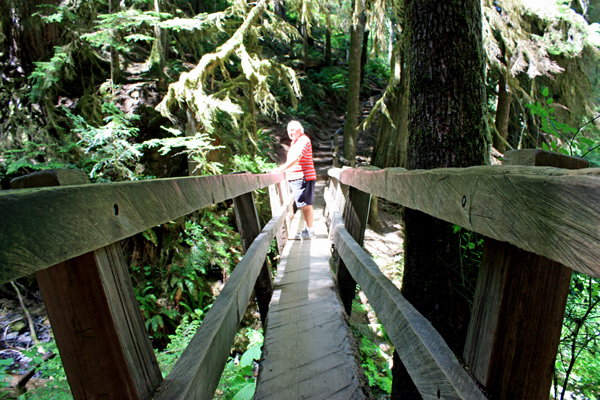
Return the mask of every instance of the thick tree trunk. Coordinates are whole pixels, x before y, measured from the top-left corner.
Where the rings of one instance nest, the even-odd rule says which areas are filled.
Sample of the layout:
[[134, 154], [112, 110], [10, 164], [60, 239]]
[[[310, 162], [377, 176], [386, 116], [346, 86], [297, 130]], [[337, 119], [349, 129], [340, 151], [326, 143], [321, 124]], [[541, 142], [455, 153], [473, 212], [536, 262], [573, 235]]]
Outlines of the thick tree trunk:
[[332, 58], [331, 35], [331, 27], [330, 14], [328, 11], [326, 14], [326, 20], [325, 43], [325, 54], [326, 66], [331, 68], [332, 64]]
[[302, 34], [303, 42], [303, 70], [306, 71], [308, 66], [308, 30], [305, 24], [302, 24], [301, 30]]
[[0, 5], [0, 12], [2, 12], [2, 31], [0, 35], [4, 35], [8, 47], [5, 54], [12, 63], [18, 65], [22, 68], [24, 75], [29, 75], [35, 68], [34, 61], [47, 61], [54, 52], [54, 47], [59, 45], [59, 40], [61, 33], [60, 25], [55, 23], [47, 24], [41, 22], [39, 16], [33, 16], [34, 13], [49, 11], [37, 6], [46, 5], [59, 5], [59, 0], [1, 0]]
[[274, 13], [284, 20], [284, 21], [288, 20], [286, 18], [286, 14], [285, 1], [274, 0]]
[[[154, 28], [155, 39], [153, 43], [149, 63], [149, 71], [150, 75], [161, 79], [164, 75], [164, 71], [166, 64], [166, 44], [167, 46], [166, 33], [159, 26]], [[160, 0], [154, 0], [155, 13], [160, 13]]]
[[363, 34], [363, 39], [361, 57], [361, 69], [360, 82], [361, 88], [364, 83], [364, 79], [366, 67], [368, 60], [368, 49], [369, 31], [365, 30]]
[[386, 100], [386, 106], [392, 119], [392, 121], [386, 116], [380, 116], [378, 123], [378, 136], [374, 147], [372, 164], [380, 168], [395, 167], [406, 167], [406, 155], [408, 139], [408, 111], [409, 71], [405, 66], [405, 50], [400, 40], [392, 58], [392, 69], [394, 76], [389, 84], [393, 86], [389, 96]]
[[344, 127], [344, 156], [350, 162], [350, 166], [354, 168], [356, 162], [357, 131], [360, 103], [360, 84], [361, 62], [361, 53], [363, 33], [364, 28], [362, 18], [358, 18], [358, 25], [352, 25], [351, 30], [351, 36], [349, 52], [349, 71], [348, 94], [346, 120]]
[[[410, 135], [407, 156], [407, 169], [426, 169], [448, 167], [466, 167], [488, 163], [490, 141], [486, 123], [484, 71], [481, 24], [481, 2], [477, 0], [441, 2], [433, 0], [407, 0], [405, 4], [407, 19], [408, 49], [410, 72], [410, 110], [409, 125]], [[435, 327], [455, 354], [462, 355], [470, 316], [469, 303], [460, 289], [464, 281], [476, 275], [477, 271], [463, 270], [460, 258], [458, 235], [454, 234], [451, 225], [415, 210], [405, 209], [405, 264], [402, 293]], [[405, 379], [400, 384], [404, 393], [403, 399], [416, 399], [421, 398], [413, 384]]]
[[[505, 77], [501, 72], [498, 84], [498, 94], [495, 125], [499, 135], [506, 141], [508, 137], [508, 126], [510, 118], [511, 94], [506, 89], [506, 81]], [[507, 150], [505, 142], [495, 136], [493, 138], [493, 145], [500, 153], [504, 154]]]

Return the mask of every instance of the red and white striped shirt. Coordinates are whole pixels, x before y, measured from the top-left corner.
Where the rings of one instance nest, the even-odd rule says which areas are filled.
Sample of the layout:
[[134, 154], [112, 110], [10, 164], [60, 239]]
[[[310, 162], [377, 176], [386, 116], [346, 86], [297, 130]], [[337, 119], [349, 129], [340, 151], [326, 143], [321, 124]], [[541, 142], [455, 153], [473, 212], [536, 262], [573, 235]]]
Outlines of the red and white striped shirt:
[[316, 171], [314, 167], [312, 152], [312, 147], [310, 139], [304, 134], [302, 134], [294, 140], [293, 140], [290, 148], [288, 152], [288, 162], [291, 157], [296, 157], [301, 152], [302, 155], [299, 162], [287, 172], [287, 180], [293, 180], [300, 179], [304, 177], [306, 181], [315, 180], [317, 179]]

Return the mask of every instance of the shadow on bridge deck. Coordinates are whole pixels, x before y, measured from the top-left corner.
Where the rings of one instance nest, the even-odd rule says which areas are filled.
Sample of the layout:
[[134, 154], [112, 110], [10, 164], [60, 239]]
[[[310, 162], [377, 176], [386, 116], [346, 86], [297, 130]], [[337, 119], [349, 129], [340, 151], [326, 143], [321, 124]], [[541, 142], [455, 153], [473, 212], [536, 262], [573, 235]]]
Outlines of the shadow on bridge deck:
[[324, 217], [323, 182], [319, 180], [315, 197], [315, 229], [317, 237], [311, 240], [294, 240], [294, 235], [305, 227], [299, 209], [296, 213], [288, 242], [284, 249], [274, 284], [274, 292], [267, 319], [267, 328], [255, 399], [291, 400], [296, 399], [365, 399], [361, 367], [356, 360], [356, 347], [334, 284], [329, 264], [331, 243], [328, 238]]

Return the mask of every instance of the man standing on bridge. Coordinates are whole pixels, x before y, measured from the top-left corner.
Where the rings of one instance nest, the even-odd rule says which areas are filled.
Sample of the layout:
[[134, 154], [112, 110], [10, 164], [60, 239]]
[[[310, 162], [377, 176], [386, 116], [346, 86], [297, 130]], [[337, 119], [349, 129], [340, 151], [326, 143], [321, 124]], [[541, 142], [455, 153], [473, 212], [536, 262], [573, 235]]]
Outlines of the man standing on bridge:
[[296, 235], [296, 239], [311, 239], [316, 236], [313, 229], [313, 210], [315, 187], [317, 177], [313, 161], [311, 140], [304, 134], [304, 130], [299, 121], [291, 121], [287, 127], [287, 131], [292, 142], [287, 154], [287, 159], [285, 163], [273, 171], [276, 172], [286, 172], [286, 176], [295, 199], [296, 205], [301, 208], [306, 227], [302, 232]]

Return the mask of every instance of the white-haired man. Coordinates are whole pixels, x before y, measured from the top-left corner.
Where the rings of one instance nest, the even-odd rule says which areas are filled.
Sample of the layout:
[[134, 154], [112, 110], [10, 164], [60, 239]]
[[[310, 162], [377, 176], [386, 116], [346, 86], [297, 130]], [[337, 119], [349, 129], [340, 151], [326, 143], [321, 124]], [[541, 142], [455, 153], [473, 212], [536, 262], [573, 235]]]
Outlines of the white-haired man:
[[286, 172], [286, 176], [295, 199], [296, 205], [301, 208], [306, 226], [302, 232], [296, 235], [296, 239], [311, 239], [316, 236], [313, 229], [313, 210], [315, 187], [317, 177], [312, 155], [312, 147], [310, 139], [304, 134], [304, 130], [300, 122], [296, 121], [291, 121], [287, 127], [287, 131], [292, 142], [287, 154], [286, 162], [275, 170], [277, 172]]

